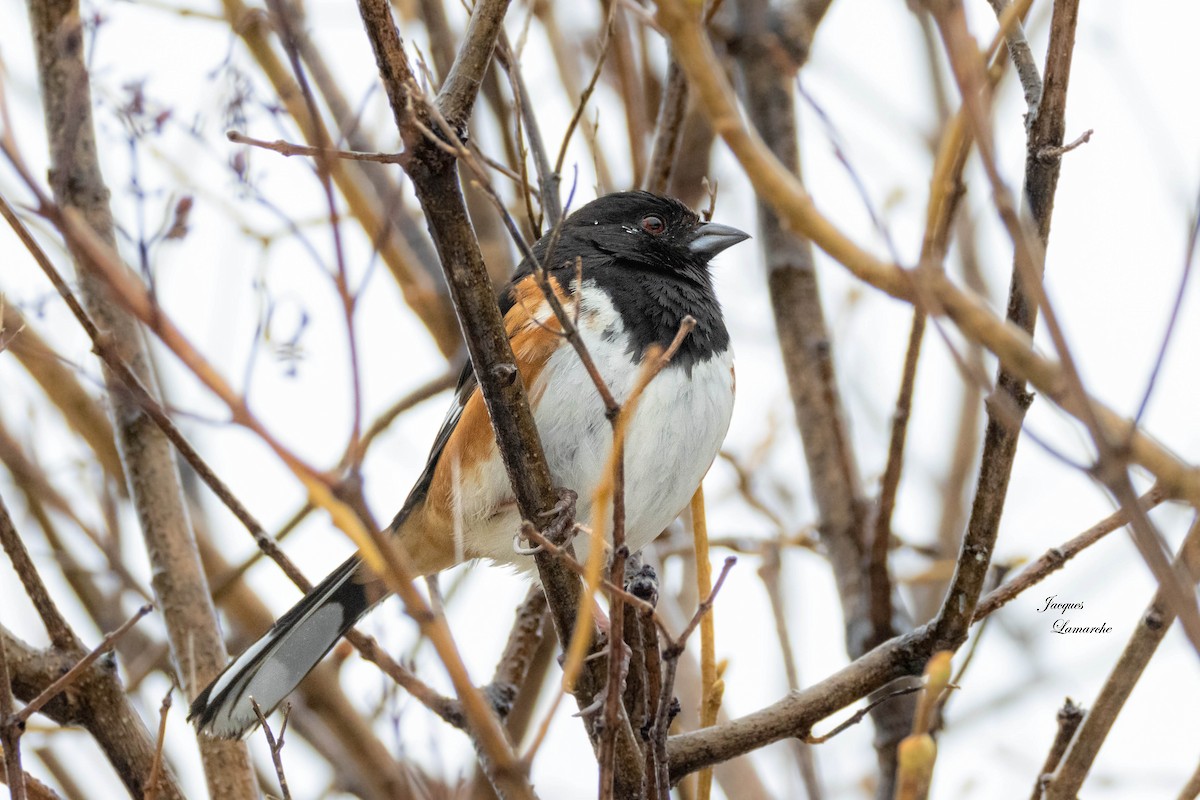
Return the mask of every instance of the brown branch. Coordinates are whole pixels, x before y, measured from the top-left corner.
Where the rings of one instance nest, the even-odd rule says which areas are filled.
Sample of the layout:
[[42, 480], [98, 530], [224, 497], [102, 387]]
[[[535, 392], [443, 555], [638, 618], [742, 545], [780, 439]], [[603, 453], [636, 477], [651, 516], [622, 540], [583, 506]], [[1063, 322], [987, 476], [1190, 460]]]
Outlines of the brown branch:
[[[272, 537], [199, 455], [112, 347], [109, 339], [101, 334], [44, 252], [16, 217], [10, 221], [93, 342], [94, 348], [112, 372], [118, 376], [133, 399], [174, 444], [180, 454], [254, 538], [260, 553], [272, 559], [301, 591], [309, 591], [313, 586], [276, 544], [277, 537]], [[444, 720], [460, 729], [464, 724], [461, 706], [439, 694], [381, 650], [374, 639], [352, 630], [345, 636], [367, 660], [373, 663], [412, 696]], [[373, 437], [383, 430], [404, 409], [435, 391], [447, 379], [443, 378], [421, 388], [401, 400], [381, 416], [363, 438], [360, 447], [364, 451]], [[244, 568], [229, 575], [221, 586], [227, 586], [254, 563], [253, 558]], [[166, 323], [166, 317], [160, 309], [155, 309], [151, 322]], [[297, 522], [307, 511], [303, 510], [296, 516]], [[219, 586], [213, 595], [219, 596], [223, 590]]]
[[[656, 759], [657, 781], [660, 797], [665, 797], [671, 785], [677, 782], [679, 776], [669, 770], [670, 763], [668, 731], [679, 705], [672, 702], [676, 674], [680, 659], [684, 652], [688, 638], [711, 609], [716, 596], [736, 561], [736, 557], [727, 557], [710, 593], [701, 601], [692, 617], [676, 639], [670, 640], [662, 650], [662, 660], [663, 664], [659, 695], [656, 702], [656, 712], [650, 734], [651, 740], [648, 744], [657, 750]], [[715, 730], [711, 727], [700, 730]]]
[[909, 695], [919, 692], [923, 689], [923, 685], [918, 684], [905, 687], [888, 692], [870, 702], [868, 705], [857, 711], [849, 718], [836, 726], [827, 733], [822, 735], [814, 735], [810, 733], [803, 738], [804, 743], [810, 745], [822, 744], [862, 721], [872, 711], [879, 706], [898, 697]]
[[12, 691], [12, 680], [9, 674], [8, 659], [4, 642], [0, 637], [0, 747], [3, 751], [4, 757], [3, 767], [5, 780], [9, 787], [11, 800], [26, 800], [25, 773], [22, 766], [20, 740], [24, 726], [14, 715], [14, 699]]
[[644, 182], [645, 189], [661, 194], [667, 191], [671, 175], [682, 137], [687, 108], [688, 88], [686, 76], [674, 58], [669, 56], [665, 87], [661, 99], [655, 127], [650, 159]]
[[[113, 438], [112, 427], [101, 405], [85, 389], [74, 372], [42, 338], [11, 304], [2, 303], [0, 326], [8, 335], [6, 350], [14, 355], [51, 401], [61, 412], [66, 423], [81, 436], [118, 489], [123, 495], [127, 490], [120, 460]], [[0, 195], [0, 213], [23, 241], [22, 226], [7, 199]]]
[[159, 779], [162, 773], [166, 729], [167, 721], [172, 702], [172, 696], [176, 687], [172, 686], [164, 696], [160, 706], [158, 730], [156, 735], [154, 756], [148, 780], [148, 787], [143, 800], [157, 800], [159, 785]]
[[[101, 664], [92, 664], [76, 682], [73, 689], [52, 699], [41, 709], [41, 713], [62, 725], [82, 726], [88, 731], [105, 754], [117, 775], [132, 797], [143, 797], [148, 789], [147, 779], [151, 772], [155, 750], [154, 741], [131, 704], [114, 671]], [[0, 627], [0, 640], [5, 648], [14, 695], [23, 700], [32, 700], [87, 653], [81, 647], [65, 651], [53, 649], [43, 651], [35, 650]], [[182, 800], [183, 794], [170, 770], [165, 770], [160, 774], [159, 800]]]
[[[551, 49], [561, 83], [568, 97], [581, 97], [583, 81], [577, 57], [581, 49], [579, 37], [574, 35], [574, 25], [569, 33], [561, 28], [555, 15], [556, 7], [554, 3], [543, 3], [532, 6], [532, 12], [545, 28], [547, 44]], [[614, 190], [614, 184], [605, 153], [597, 141], [597, 124], [583, 115], [580, 120], [595, 168], [599, 192], [605, 192]]]
[[544, 593], [536, 587], [532, 587], [517, 610], [507, 643], [494, 672], [491, 687], [505, 688], [514, 693], [523, 685], [534, 658], [548, 632], [545, 625], [547, 614], [547, 605]]
[[1196, 800], [1200, 795], [1200, 766], [1198, 766], [1181, 789], [1176, 800]]
[[29, 700], [21, 711], [13, 715], [13, 721], [18, 724], [22, 723], [39, 710], [48, 702], [71, 686], [98, 658], [112, 649], [116, 641], [145, 616], [153, 610], [153, 605], [144, 605], [128, 620], [120, 627], [104, 636], [101, 642], [63, 674], [33, 698]]
[[[995, 393], [1003, 396], [1013, 419], [1005, 422], [990, 402], [984, 447], [974, 501], [953, 580], [945, 596], [936, 624], [939, 634], [948, 642], [961, 643], [973, 614], [991, 561], [1015, 456], [1021, 422], [1032, 400], [1023, 381], [1002, 365], [998, 376]], [[1055, 129], [1061, 132], [1074, 31], [1073, 26], [1052, 39], [1048, 52], [1065, 49], [1067, 60], [1047, 69], [1046, 90], [1042, 98], [1045, 108], [1038, 112], [1030, 125], [1028, 140], [1030, 149], [1052, 137]], [[1049, 236], [1053, 197], [1059, 173], [1057, 164], [1046, 166], [1031, 158], [1026, 161], [1026, 195], [1031, 201], [1031, 213], [1037, 222], [1042, 254]], [[1031, 336], [1036, 322], [1036, 306], [1031, 305], [1026, 293], [1029, 289], [1022, 276], [1019, 264], [1023, 256], [1019, 251], [1014, 257], [1007, 318]], [[977, 114], [969, 109], [978, 105], [977, 89], [962, 85], [969, 122]], [[990, 138], [977, 124], [973, 129], [985, 161], [990, 157]], [[935, 9], [934, 15], [946, 38], [945, 21]]]
[[405, 159], [404, 154], [362, 152], [341, 150], [330, 147], [325, 148], [314, 146], [296, 144], [280, 139], [269, 141], [254, 138], [231, 129], [225, 136], [230, 142], [247, 145], [275, 152], [287, 157], [298, 155], [319, 158], [326, 158], [334, 157], [347, 160], [389, 164], [399, 164]]
[[282, 795], [283, 800], [292, 800], [282, 762], [282, 748], [291, 710], [290, 703], [284, 707], [283, 718], [278, 736], [275, 735], [257, 702], [251, 697], [250, 702], [261, 726], [268, 744], [273, 764]]
[[685, 775], [706, 765], [722, 762], [781, 739], [806, 735], [815, 723], [900, 677], [919, 674], [931, 650], [932, 639], [924, 628], [915, 632], [898, 637], [858, 658], [849, 665], [821, 681], [760, 710], [715, 727], [673, 736], [667, 742], [671, 781], [676, 782]]
[[[413, 155], [406, 166], [433, 233], [465, 334], [470, 355], [522, 516], [527, 519], [541, 519], [557, 502], [524, 390], [518, 375], [485, 267], [467, 219], [453, 159], [421, 130], [433, 127], [428, 121], [416, 126], [427, 110], [410, 102], [411, 70], [408, 65], [387, 5], [374, 0], [361, 0], [360, 6], [398, 129]], [[452, 128], [460, 128], [467, 120], [484, 68], [491, 57], [507, 2], [478, 2], [471, 17], [466, 40], [438, 96], [436, 107]], [[547, 553], [535, 556], [561, 641], [568, 641], [574, 628], [574, 608], [578, 608], [580, 588], [577, 580]], [[577, 698], [586, 708], [601, 688], [580, 680]]]
[[[762, 550], [758, 572], [768, 595], [777, 638], [779, 644], [789, 691], [794, 692], [800, 689], [799, 671], [793, 652], [792, 641], [787, 622], [787, 618], [780, 578], [782, 567], [781, 556], [783, 548], [781, 543], [777, 540], [765, 544]], [[797, 740], [792, 740], [797, 762], [806, 791], [808, 800], [821, 800], [824, 793], [817, 771], [814, 751], [810, 744]]]
[[[816, 210], [807, 192], [742, 121], [730, 88], [709, 43], [703, 36], [694, 16], [686, 11], [681, 0], [663, 0], [658, 15], [676, 45], [678, 56], [715, 128], [731, 148], [760, 197], [766, 199], [791, 229], [807, 236], [859, 278], [894, 297], [911, 302], [915, 297], [915, 286], [909, 274], [896, 265], [883, 262], [858, 247]], [[1160, 479], [1170, 495], [1200, 505], [1200, 470], [1183, 463], [1180, 459], [1092, 397], [1078, 397], [1065, 391], [1064, 373], [1060, 366], [1034, 353], [1028, 335], [996, 318], [979, 297], [954, 285], [943, 273], [923, 276], [922, 291], [938, 312], [947, 315], [967, 337], [982, 344], [998, 356], [1002, 364], [1018, 377], [1032, 383], [1049, 398], [1076, 418], [1094, 412], [1109, 439], [1128, 442], [1128, 458]]]
[[1051, 161], [1059, 158], [1063, 155], [1089, 142], [1094, 132], [1092, 129], [1088, 129], [1082, 134], [1074, 140], [1064, 145], [1058, 146], [1048, 145], [1041, 148], [1036, 152], [1036, 157], [1042, 161]]
[[[1041, 106], [1043, 95], [1043, 87], [1039, 71], [1023, 27], [1019, 19], [1015, 19], [1006, 26], [1005, 37], [1008, 51], [1022, 87], [1027, 107], [1026, 128], [1031, 128], [1036, 122]], [[988, 0], [998, 18], [1004, 23], [1006, 9], [1009, 7], [1011, 0]]]
[[[376, 9], [374, 0], [363, 0], [361, 6], [398, 127], [414, 155], [406, 166], [430, 224], [465, 332], [467, 345], [523, 518], [540, 519], [557, 503], [521, 382], [513, 379], [518, 374], [480, 254], [466, 218], [451, 156], [458, 152], [454, 146], [426, 134], [443, 119], [454, 132], [465, 121], [467, 110], [457, 93], [472, 84], [447, 80], [436, 101], [437, 118], [423, 105], [412, 101], [411, 84], [392, 85], [411, 73], [386, 9]], [[580, 583], [547, 552], [534, 556], [552, 609], [560, 641], [569, 641], [575, 628], [575, 613], [580, 601]], [[482, 51], [489, 56], [499, 28], [496, 9], [504, 6], [502, 2], [477, 4], [470, 28], [493, 36], [489, 43], [468, 41], [458, 57], [466, 63], [475, 63]], [[575, 684], [576, 701], [581, 708], [589, 708], [604, 686], [602, 664], [589, 667]], [[640, 775], [618, 775], [617, 793], [623, 797], [640, 792]], [[622, 753], [638, 752], [626, 719], [618, 736]], [[570, 528], [570, 510], [565, 509], [568, 516], [555, 519], [551, 525], [565, 534]]]
[[[497, 61], [504, 69], [509, 78], [521, 123], [520, 129], [528, 140], [538, 180], [542, 216], [551, 228], [558, 226], [563, 218], [563, 208], [559, 193], [560, 179], [560, 166], [551, 167], [535, 110], [535, 102], [529, 94], [521, 68], [507, 40], [507, 36], [502, 32], [496, 49]], [[535, 224], [534, 230], [539, 233], [540, 224]], [[527, 203], [531, 193], [525, 191]], [[527, 182], [523, 180], [521, 186], [528, 186]]]
[[1057, 728], [1055, 737], [1034, 785], [1030, 800], [1040, 800], [1047, 780], [1052, 777], [1085, 715], [1085, 709], [1075, 703], [1068, 697], [1056, 716]]
[[[216, 675], [224, 665], [226, 655], [183, 504], [178, 472], [168, 440], [145, 414], [125, 396], [118, 378], [106, 369], [106, 382], [112, 403], [116, 437], [147, 550], [157, 604], [164, 617], [180, 679], [186, 691]], [[101, 174], [91, 113], [92, 102], [88, 71], [84, 59], [83, 31], [77, 0], [30, 0], [30, 16], [34, 34], [46, 129], [50, 148], [51, 184], [57, 205], [77, 215], [79, 225], [110, 249], [115, 249], [116, 241], [106, 185]], [[143, 386], [153, 386], [148, 358], [137, 322], [113, 303], [97, 276], [87, 268], [91, 260], [76, 236], [65, 235], [80, 272], [84, 298], [91, 315], [105, 331]], [[210, 740], [199, 743], [210, 794], [232, 799], [256, 795], [247, 749], [237, 742]]]
[[[651, 130], [642, 100], [645, 96], [644, 86], [638, 74], [630, 25], [624, 13], [616, 13], [613, 18], [612, 29], [612, 68], [616, 74], [616, 82], [620, 96], [628, 99], [624, 107], [625, 123], [633, 186], [642, 184], [646, 163], [645, 142]], [[619, 0], [608, 0], [601, 5], [616, 4]], [[622, 12], [638, 6], [626, 6]]]
[[613, 36], [613, 23], [617, 3], [612, 3], [606, 18], [605, 28], [601, 40], [595, 66], [587, 83], [579, 95], [579, 99], [574, 112], [564, 132], [553, 171], [556, 176], [561, 175], [568, 147], [574, 132], [583, 118], [585, 110], [598, 82], [610, 50]]
[[25, 546], [12, 521], [4, 501], [0, 497], [0, 544], [7, 555], [27, 595], [32, 602], [54, 646], [62, 650], [80, 647], [79, 641], [52, 599]]
[[917, 366], [920, 355], [927, 316], [922, 309], [915, 307], [903, 367], [902, 378], [893, 414], [888, 453], [876, 508], [867, 569], [869, 589], [870, 617], [875, 641], [884, 641], [894, 633], [892, 596], [893, 592], [888, 564], [891, 536], [891, 521], [901, 476], [908, 424], [910, 418]]

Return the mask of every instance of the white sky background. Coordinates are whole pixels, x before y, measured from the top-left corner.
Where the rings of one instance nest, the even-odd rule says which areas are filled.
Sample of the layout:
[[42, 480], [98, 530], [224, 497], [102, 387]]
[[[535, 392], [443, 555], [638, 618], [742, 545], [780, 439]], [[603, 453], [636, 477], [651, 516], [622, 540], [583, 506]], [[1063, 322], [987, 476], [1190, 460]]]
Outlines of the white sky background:
[[[121, 224], [134, 225], [129, 152], [114, 112], [129, 81], [144, 81], [147, 97], [174, 114], [165, 134], [145, 141], [139, 152], [147, 228], [156, 229], [178, 194], [196, 193], [189, 237], [157, 247], [152, 258], [162, 306], [236, 386], [242, 386], [265, 296], [276, 304], [272, 342], [288, 341], [307, 315], [294, 364], [260, 342], [249, 395], [253, 408], [283, 441], [317, 466], [333, 465], [349, 431], [350, 399], [344, 329], [328, 272], [334, 264], [321, 191], [305, 160], [260, 151], [247, 153], [255, 186], [287, 215], [302, 222], [321, 263], [288, 238], [278, 219], [246, 196], [225, 164], [238, 149], [226, 141], [224, 109], [233, 91], [226, 58], [252, 76], [256, 69], [223, 25], [136, 3], [87, 5], [106, 19], [90, 46], [104, 170]], [[1083, 4], [1068, 100], [1067, 139], [1094, 127], [1093, 141], [1064, 158], [1047, 264], [1049, 290], [1091, 392], [1126, 414], [1140, 402], [1179, 281], [1189, 218], [1200, 184], [1200, 100], [1195, 90], [1200, 6], [1183, 0], [1143, 3], [1092, 0]], [[948, 712], [932, 797], [1001, 798], [1028, 791], [1053, 736], [1055, 713], [1065, 695], [1090, 704], [1155, 587], [1128, 536], [1117, 532], [995, 617]], [[925, 142], [935, 122], [918, 25], [900, 1], [835, 2], [802, 77], [807, 91], [822, 105], [906, 264], [919, 249], [931, 156]], [[755, 489], [797, 529], [815, 519], [779, 359], [758, 246], [753, 240], [717, 258], [716, 277], [738, 355], [739, 398], [726, 449], [746, 459], [770, 443]], [[1085, 788], [1088, 798], [1173, 797], [1195, 765], [1200, 732], [1196, 653], [1172, 629], [1112, 731]], [[862, 286], [822, 255], [819, 267], [841, 383], [866, 486], [878, 489], [911, 309]], [[382, 266], [370, 269], [370, 243], [346, 223], [347, 259], [356, 282], [371, 274], [358, 319], [367, 421], [409, 389], [443, 372], [445, 364]], [[999, 561], [1035, 557], [1113, 511], [1104, 491], [1026, 439], [1019, 450], [996, 554]], [[934, 540], [962, 383], [943, 342], [930, 328], [920, 369], [895, 530], [914, 544]], [[256, 439], [224, 424], [221, 407], [165, 353], [160, 361], [172, 403], [198, 417], [182, 421], [199, 451], [269, 529], [280, 526], [304, 501], [300, 488]], [[779, 699], [786, 686], [755, 558], [742, 557], [716, 607], [718, 657], [729, 658], [724, 707], [737, 716]], [[98, 473], [13, 358], [0, 355], [0, 414], [63, 490], [98, 521], [94, 487]], [[840, 612], [826, 563], [803, 551], [785, 559], [784, 583], [803, 682], [814, 682], [845, 663]], [[1188, 461], [1200, 460], [1197, 287], [1192, 283], [1146, 419], [1148, 429]], [[353, 103], [366, 102], [365, 122], [381, 150], [395, 146], [394, 132], [353, 3], [312, 2], [309, 26]], [[503, 570], [474, 568], [448, 612], [476, 681], [488, 678], [526, 585]], [[85, 338], [8, 229], [0, 232], [0, 288], [93, 384], [100, 375]], [[368, 495], [378, 519], [390, 519], [419, 471], [444, 407], [444, 396], [403, 415], [371, 451], [365, 465]], [[8, 71], [5, 87], [24, 156], [44, 175], [46, 149], [24, 4], [3, 0], [0, 54]], [[884, 246], [810, 108], [799, 105], [807, 185], [821, 208], [858, 241], [885, 255]], [[580, 724], [563, 712], [535, 766], [534, 779], [545, 798], [569, 797], [594, 786], [594, 764]], [[458, 775], [471, 768], [467, 741], [402, 697], [399, 736], [405, 753], [436, 772]], [[861, 725], [817, 749], [829, 797], [867, 796], [861, 782], [875, 770], [869, 725]], [[1004, 307], [1012, 248], [998, 226], [981, 171], [971, 166], [968, 195], [994, 308]], [[522, 58], [546, 139], [556, 147], [574, 103], [558, 87], [548, 50], [535, 22]], [[719, 460], [707, 482], [712, 535], [772, 535], [770, 525], [736, 496], [729, 467]], [[313, 517], [286, 547], [309, 576], [319, 577], [353, 548], [325, 519]], [[1019, 189], [1024, 143], [1020, 89], [1008, 75], [994, 117], [1004, 176]], [[726, 150], [718, 143], [712, 171], [721, 188], [715, 219], [755, 231], [753, 195]], [[0, 489], [70, 619], [91, 641], [97, 638], [66, 588], [6, 472]], [[1086, 459], [1085, 433], [1040, 398], [1027, 419], [1029, 428], [1078, 460]], [[6, 562], [0, 566], [0, 621], [33, 643], [45, 640]], [[96, 798], [123, 791], [84, 734], [32, 732], [24, 745], [70, 737]], [[1073, 623], [1112, 625], [1108, 636], [1056, 636], [1038, 609], [1048, 595], [1086, 604]], [[319, 796], [329, 778], [297, 737], [284, 753], [295, 797]], [[203, 797], [204, 782], [177, 697], [169, 736], [190, 796]], [[787, 749], [776, 745], [753, 756], [763, 778], [780, 798], [802, 792]], [[409, 653], [416, 628], [391, 601], [364, 624], [398, 653]], [[264, 139], [299, 137], [261, 110], [274, 96], [257, 80], [242, 132]], [[252, 540], [214, 501], [208, 521], [234, 563], [252, 554]], [[346, 667], [348, 692], [371, 707], [386, 685], [375, 669], [352, 660]], [[273, 566], [263, 565], [250, 577], [279, 614], [297, 594]], [[611, 86], [595, 98], [609, 154], [626, 150]], [[567, 164], [580, 170], [576, 206], [593, 197], [591, 163], [578, 133]], [[1174, 547], [1191, 521], [1184, 509], [1167, 506], [1153, 516]], [[974, 33], [987, 42], [996, 25], [986, 2], [967, 0]], [[1040, 64], [1050, 3], [1037, 1], [1029, 34]], [[422, 648], [416, 658], [421, 677], [449, 690], [437, 660]], [[158, 676], [139, 692], [150, 725], [166, 686]], [[125, 520], [130, 560], [148, 577], [132, 517]], [[895, 563], [901, 577], [923, 569], [924, 560], [901, 552]], [[15, 202], [28, 198], [4, 166], [0, 189]], [[81, 559], [99, 567], [103, 560], [72, 530]], [[268, 250], [242, 234], [242, 228], [279, 237]], [[514, 41], [526, 11], [518, 4], [508, 18]], [[587, 3], [580, 29], [592, 30], [597, 12]], [[558, 4], [569, 30], [576, 3]], [[619, 189], [630, 180], [613, 159]], [[380, 723], [385, 743], [396, 738], [389, 723]]]

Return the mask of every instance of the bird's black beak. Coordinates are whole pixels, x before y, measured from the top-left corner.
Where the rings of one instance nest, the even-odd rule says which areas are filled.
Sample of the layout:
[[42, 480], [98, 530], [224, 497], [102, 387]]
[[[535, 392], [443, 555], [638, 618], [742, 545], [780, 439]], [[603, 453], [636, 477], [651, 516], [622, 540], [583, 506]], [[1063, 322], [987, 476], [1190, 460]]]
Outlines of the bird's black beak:
[[696, 229], [688, 245], [688, 249], [693, 253], [707, 258], [711, 258], [726, 249], [751, 237], [750, 235], [739, 229], [726, 225], [709, 222], [700, 224]]

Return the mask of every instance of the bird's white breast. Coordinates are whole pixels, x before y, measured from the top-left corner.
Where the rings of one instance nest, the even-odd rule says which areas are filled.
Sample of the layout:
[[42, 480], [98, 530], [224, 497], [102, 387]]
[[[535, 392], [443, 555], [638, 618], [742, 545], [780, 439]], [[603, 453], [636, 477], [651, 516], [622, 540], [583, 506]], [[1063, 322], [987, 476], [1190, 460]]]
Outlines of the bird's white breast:
[[[734, 395], [731, 349], [691, 365], [690, 373], [681, 366], [668, 366], [643, 391], [626, 436], [625, 469], [626, 541], [633, 552], [647, 545], [686, 507], [719, 450], [731, 418]], [[591, 523], [593, 493], [601, 478], [614, 437], [600, 396], [574, 348], [566, 344], [555, 351], [529, 388], [537, 424], [554, 484], [578, 492], [577, 518], [586, 525]], [[633, 363], [629, 338], [619, 315], [604, 292], [584, 282], [578, 327], [588, 352], [618, 403], [626, 403], [641, 369]], [[511, 520], [493, 519], [491, 524], [468, 534], [474, 553], [510, 563], [518, 559], [512, 549], [516, 516]], [[586, 542], [576, 539], [577, 555], [586, 556]]]

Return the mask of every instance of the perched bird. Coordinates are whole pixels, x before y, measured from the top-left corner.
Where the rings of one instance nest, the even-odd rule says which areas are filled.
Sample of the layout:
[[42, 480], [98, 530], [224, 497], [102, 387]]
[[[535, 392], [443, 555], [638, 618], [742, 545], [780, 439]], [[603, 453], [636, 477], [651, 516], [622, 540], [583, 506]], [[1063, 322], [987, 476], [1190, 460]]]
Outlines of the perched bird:
[[[579, 333], [600, 374], [619, 403], [629, 396], [650, 347], [669, 345], [689, 314], [697, 322], [668, 365], [645, 390], [627, 429], [625, 460], [625, 536], [631, 552], [646, 546], [685, 508], [719, 450], [730, 421], [734, 395], [733, 351], [708, 269], [712, 257], [749, 236], [736, 228], [703, 221], [680, 201], [644, 192], [623, 192], [603, 196], [568, 216], [555, 242], [545, 235], [532, 248], [568, 314], [577, 315]], [[429, 575], [469, 559], [483, 558], [531, 571], [533, 559], [513, 549], [521, 519], [470, 364], [460, 379], [454, 402], [436, 438], [426, 466], [388, 531], [416, 574]], [[593, 490], [600, 481], [613, 436], [599, 393], [533, 277], [534, 264], [525, 261], [499, 299], [507, 333], [526, 388], [554, 484], [577, 491], [579, 518], [590, 519]], [[382, 583], [355, 555], [311, 591], [195, 698], [188, 716], [200, 731], [219, 737], [240, 737], [258, 723], [249, 699], [254, 698], [264, 711], [278, 705], [348, 630], [387, 594]], [[575, 541], [581, 558], [586, 556], [585, 536]]]

